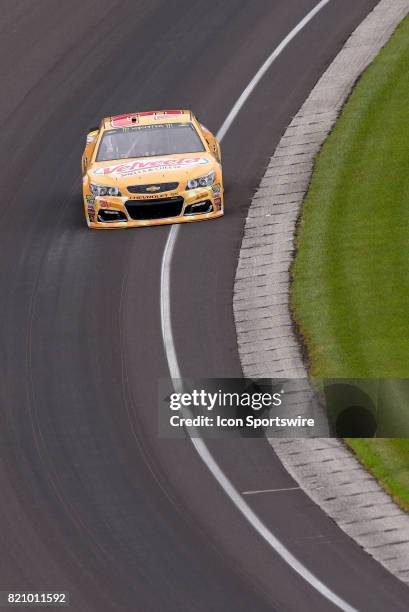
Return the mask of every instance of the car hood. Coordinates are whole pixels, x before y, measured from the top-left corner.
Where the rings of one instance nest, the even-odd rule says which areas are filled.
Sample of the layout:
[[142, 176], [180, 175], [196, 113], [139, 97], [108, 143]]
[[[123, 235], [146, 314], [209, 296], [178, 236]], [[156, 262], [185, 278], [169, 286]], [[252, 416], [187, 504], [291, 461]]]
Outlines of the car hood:
[[213, 157], [206, 152], [191, 154], [184, 154], [137, 158], [128, 159], [120, 161], [96, 162], [89, 171], [90, 180], [100, 184], [113, 185], [133, 185], [169, 181], [175, 181], [179, 182], [207, 174], [214, 169], [215, 161]]

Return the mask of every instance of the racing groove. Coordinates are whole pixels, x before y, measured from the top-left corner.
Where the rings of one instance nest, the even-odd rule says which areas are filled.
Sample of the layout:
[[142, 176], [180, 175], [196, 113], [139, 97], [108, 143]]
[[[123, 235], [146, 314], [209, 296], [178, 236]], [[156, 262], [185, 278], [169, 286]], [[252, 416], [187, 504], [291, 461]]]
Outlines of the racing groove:
[[[236, 99], [270, 52], [315, 4], [313, 0], [257, 1], [232, 0], [221, 3], [153, 0], [66, 2], [20, 0], [2, 7], [0, 68], [2, 76], [1, 119], [1, 324], [0, 535], [3, 553], [0, 558], [0, 588], [70, 590], [73, 610], [170, 610], [329, 610], [329, 604], [272, 554], [232, 506], [187, 442], [157, 439], [157, 379], [168, 375], [161, 337], [159, 291], [161, 257], [170, 228], [90, 233], [82, 218], [79, 163], [86, 130], [106, 114], [163, 107], [191, 107], [210, 129], [217, 131]], [[347, 36], [375, 2], [334, 1], [295, 41], [269, 72], [226, 137], [223, 145], [227, 214], [221, 221], [181, 226], [172, 266], [172, 319], [180, 367], [184, 376], [240, 376], [230, 298], [245, 211], [273, 148], [289, 119]], [[251, 497], [254, 509], [305, 565], [348, 603], [362, 610], [408, 609], [406, 589], [362, 553], [299, 491]], [[209, 445], [238, 490], [285, 488], [295, 486], [263, 439]]]

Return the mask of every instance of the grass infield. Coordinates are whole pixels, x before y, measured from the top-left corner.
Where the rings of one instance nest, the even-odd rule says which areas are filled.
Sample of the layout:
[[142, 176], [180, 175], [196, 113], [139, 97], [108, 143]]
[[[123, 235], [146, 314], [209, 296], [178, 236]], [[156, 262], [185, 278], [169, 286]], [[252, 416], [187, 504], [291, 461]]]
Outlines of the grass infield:
[[[409, 377], [409, 18], [407, 18], [357, 84], [334, 129], [319, 154], [296, 237], [297, 252], [292, 270], [292, 311], [305, 345], [311, 374], [318, 377], [383, 378]], [[403, 507], [409, 510], [409, 439], [350, 440], [349, 444], [364, 464]]]

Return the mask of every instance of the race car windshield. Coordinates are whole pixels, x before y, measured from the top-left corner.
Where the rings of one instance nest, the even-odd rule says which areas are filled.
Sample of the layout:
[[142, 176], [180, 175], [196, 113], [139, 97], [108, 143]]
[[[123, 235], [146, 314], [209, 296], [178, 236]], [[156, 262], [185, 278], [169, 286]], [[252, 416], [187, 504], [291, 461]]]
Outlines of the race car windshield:
[[101, 140], [96, 161], [105, 161], [121, 159], [201, 152], [205, 149], [193, 125], [184, 123], [165, 124], [137, 126], [119, 128], [105, 131]]

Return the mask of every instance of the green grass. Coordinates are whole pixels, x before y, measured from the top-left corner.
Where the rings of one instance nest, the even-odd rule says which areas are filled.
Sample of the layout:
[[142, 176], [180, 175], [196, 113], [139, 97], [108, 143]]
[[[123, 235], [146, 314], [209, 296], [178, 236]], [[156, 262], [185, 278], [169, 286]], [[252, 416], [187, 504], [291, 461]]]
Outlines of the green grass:
[[[292, 310], [307, 350], [311, 376], [327, 378], [388, 378], [409, 377], [409, 19], [405, 19], [389, 43], [357, 84], [336, 125], [317, 159], [315, 170], [297, 234], [297, 252], [292, 271]], [[386, 489], [408, 509], [409, 499], [409, 440], [354, 440], [350, 444], [361, 460], [380, 480]], [[394, 416], [401, 435], [409, 435], [409, 407], [401, 398], [400, 388], [395, 394], [398, 399]]]
[[357, 439], [352, 440], [348, 438], [347, 442], [362, 462], [375, 476], [383, 485], [384, 487], [404, 510], [409, 511], [409, 472], [408, 468], [409, 440], [405, 439], [397, 440], [379, 439], [375, 441], [371, 440]]

